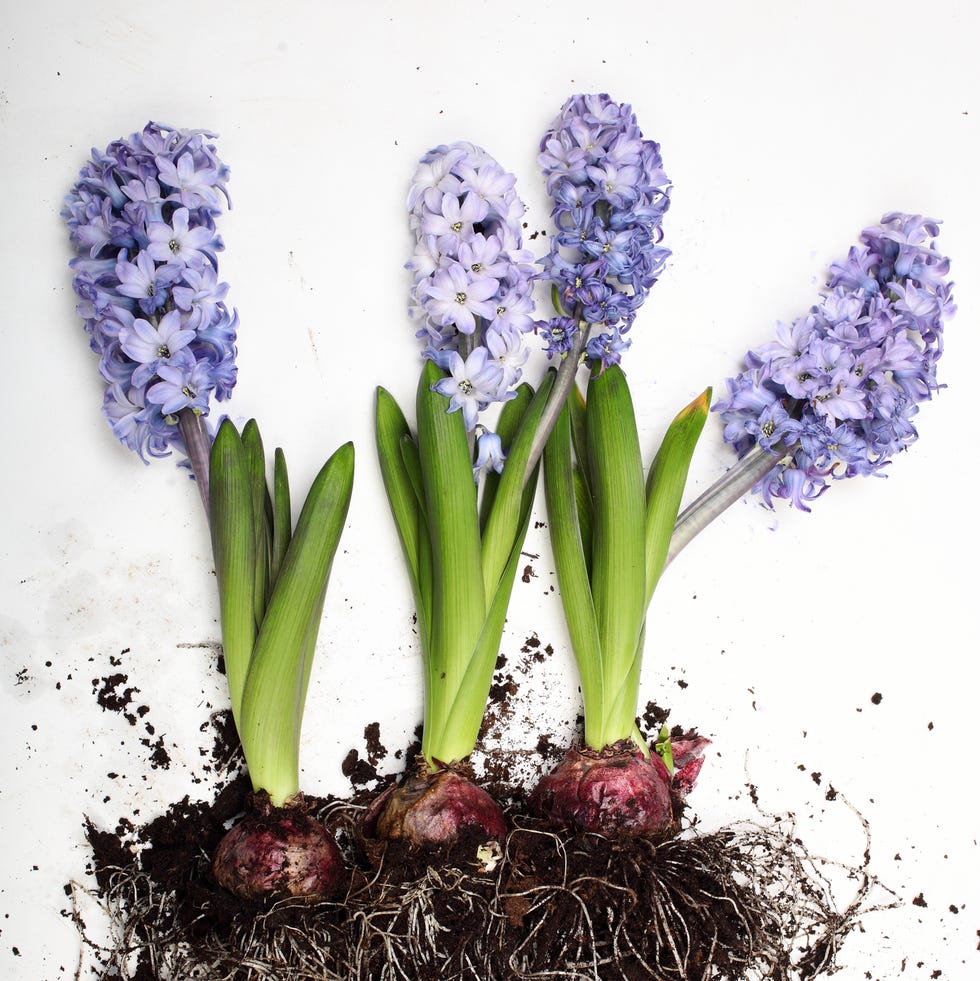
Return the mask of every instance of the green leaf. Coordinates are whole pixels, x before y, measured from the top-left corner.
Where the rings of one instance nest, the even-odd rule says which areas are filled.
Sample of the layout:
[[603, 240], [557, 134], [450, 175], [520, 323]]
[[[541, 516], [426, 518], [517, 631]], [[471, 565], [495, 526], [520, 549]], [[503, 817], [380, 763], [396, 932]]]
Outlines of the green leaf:
[[594, 508], [588, 468], [588, 454], [586, 434], [586, 405], [577, 384], [569, 394], [567, 402], [569, 410], [576, 498], [583, 549], [591, 576], [592, 532], [594, 521]]
[[593, 548], [591, 577], [592, 593], [602, 657], [603, 691], [602, 731], [607, 742], [630, 737], [634, 726], [635, 704], [626, 707], [619, 693], [632, 673], [645, 612], [645, 500], [642, 462], [632, 401], [625, 377], [619, 366], [613, 366], [590, 378], [586, 411], [586, 439], [594, 512]]
[[[588, 560], [584, 550], [579, 520], [573, 464], [569, 405], [566, 403], [549, 438], [544, 454], [545, 491], [550, 535], [562, 603], [571, 642], [579, 670], [585, 708], [586, 742], [593, 746], [602, 722], [604, 678], [602, 668], [602, 655], [588, 569]], [[594, 734], [589, 727], [597, 727]]]
[[[523, 383], [517, 389], [514, 398], [505, 403], [501, 411], [496, 428], [504, 452], [509, 454], [510, 448], [535, 393], [529, 384]], [[491, 512], [501, 477], [497, 472], [491, 471], [485, 474], [482, 496], [480, 503], [480, 524], [481, 530], [485, 528]]]
[[583, 473], [584, 468], [572, 463], [572, 476], [577, 516], [582, 549], [587, 569], [591, 580], [591, 564], [594, 516], [594, 510], [591, 495]]
[[529, 521], [536, 489], [538, 468], [535, 468], [522, 500], [519, 527], [510, 555], [500, 578], [477, 642], [437, 743], [430, 744], [430, 751], [434, 758], [446, 762], [464, 759], [472, 753], [478, 738], [486, 707], [514, 582]]
[[302, 508], [256, 641], [242, 699], [240, 733], [253, 787], [266, 790], [277, 806], [298, 792], [298, 754], [303, 712], [329, 574], [347, 516], [353, 486], [354, 450], [349, 442], [337, 450], [317, 475]]
[[605, 730], [598, 735], [596, 748], [610, 744], [622, 739], [630, 739], [649, 757], [650, 751], [645, 739], [636, 725], [636, 718], [645, 636], [645, 621], [637, 641], [636, 649], [627, 669], [618, 680], [618, 688], [606, 690], [607, 706], [605, 721]]
[[590, 477], [588, 471], [588, 454], [586, 432], [586, 404], [579, 387], [575, 385], [569, 395], [567, 403], [569, 409], [573, 458], [577, 461], [589, 504], [591, 509], [591, 492]]
[[403, 436], [399, 443], [403, 467], [415, 500], [420, 517], [424, 519], [425, 509], [425, 497], [419, 448], [415, 438], [409, 434]]
[[426, 726], [423, 736], [423, 752], [431, 759], [428, 749], [431, 739], [438, 739], [481, 630], [486, 612], [476, 495], [468, 442], [461, 412], [447, 412], [448, 400], [432, 389], [446, 374], [431, 362], [426, 362], [420, 377], [417, 394], [418, 443], [432, 558], [432, 589], [429, 654], [427, 668], [429, 702], [426, 707]]
[[291, 506], [287, 467], [283, 450], [276, 448], [274, 458], [274, 492], [271, 553], [270, 560], [270, 580], [273, 587], [290, 541], [292, 528], [291, 515]]
[[525, 474], [539, 421], [543, 413], [554, 382], [555, 372], [549, 370], [526, 410], [509, 449], [508, 455], [484, 529], [482, 544], [482, 575], [487, 609], [492, 601], [518, 535], [522, 511], [521, 506], [525, 490]]
[[664, 724], [660, 729], [657, 736], [654, 747], [654, 751], [660, 756], [668, 770], [669, 773], [673, 774], [674, 770], [672, 747], [669, 728]]
[[271, 553], [271, 536], [270, 529], [272, 508], [267, 489], [265, 452], [256, 420], [252, 419], [244, 425], [241, 436], [247, 463], [252, 494], [252, 509], [256, 558], [254, 605], [256, 626], [261, 624], [271, 587], [269, 572]]
[[649, 472], [646, 487], [646, 533], [645, 537], [646, 605], [649, 604], [663, 568], [672, 536], [694, 449], [702, 431], [710, 408], [711, 389], [708, 388], [679, 413], [670, 425]]
[[232, 423], [226, 419], [221, 423], [213, 443], [210, 456], [210, 526], [219, 597], [222, 637], [226, 672], [234, 718], [240, 726], [242, 694], [251, 659], [256, 633], [254, 607], [256, 559], [251, 478], [242, 439]]
[[427, 663], [430, 638], [429, 627], [431, 620], [432, 596], [432, 550], [430, 533], [425, 508], [423, 482], [418, 444], [409, 434], [402, 438], [400, 445], [405, 470], [416, 497], [418, 521], [417, 550], [415, 574], [417, 584], [414, 589], [416, 608], [417, 624], [421, 642], [423, 660]]
[[394, 398], [383, 388], [379, 387], [376, 392], [375, 422], [376, 444], [383, 481], [412, 581], [413, 592], [418, 596], [419, 578], [418, 573], [419, 499], [405, 464], [403, 440], [411, 440], [411, 434], [404, 415]]

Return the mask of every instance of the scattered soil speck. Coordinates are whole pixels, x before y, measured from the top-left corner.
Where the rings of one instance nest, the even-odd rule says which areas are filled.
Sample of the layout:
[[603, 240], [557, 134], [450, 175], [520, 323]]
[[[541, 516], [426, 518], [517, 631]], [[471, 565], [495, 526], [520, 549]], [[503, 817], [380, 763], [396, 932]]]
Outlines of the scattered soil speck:
[[343, 762], [341, 767], [343, 774], [350, 780], [352, 787], [364, 786], [376, 780], [378, 776], [376, 768], [367, 760], [361, 759], [357, 748], [352, 748], [348, 753]]
[[388, 755], [388, 749], [380, 742], [380, 724], [377, 722], [372, 722], [367, 725], [364, 730], [364, 736], [369, 760], [373, 766]]
[[647, 703], [646, 708], [641, 717], [642, 727], [649, 733], [659, 732], [660, 728], [665, 725], [670, 715], [670, 709], [664, 709], [659, 706], [655, 702], [651, 701]]
[[122, 714], [129, 724], [135, 726], [138, 718], [134, 713], [127, 711], [132, 702], [134, 695], [140, 691], [134, 686], [124, 687], [128, 679], [128, 675], [118, 672], [113, 674], [92, 680], [93, 692], [96, 696], [98, 703], [104, 711], [110, 711]]

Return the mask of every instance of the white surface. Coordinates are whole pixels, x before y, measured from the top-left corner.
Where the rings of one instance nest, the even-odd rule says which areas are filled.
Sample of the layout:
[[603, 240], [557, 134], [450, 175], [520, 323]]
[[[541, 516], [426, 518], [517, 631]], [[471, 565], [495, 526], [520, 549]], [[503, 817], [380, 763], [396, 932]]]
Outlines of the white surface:
[[[944, 220], [940, 244], [952, 260], [959, 314], [949, 325], [941, 375], [948, 388], [918, 416], [921, 439], [884, 479], [834, 485], [810, 515], [740, 503], [681, 556], [660, 587], [651, 619], [642, 693], [716, 741], [693, 802], [708, 828], [752, 812], [744, 787], [746, 768], [768, 810], [797, 812], [802, 835], [821, 853], [851, 862], [865, 844], [845, 805], [823, 799], [830, 783], [870, 819], [874, 872], [905, 901], [901, 909], [870, 914], [842, 953], [841, 981], [977, 977], [980, 881], [974, 804], [977, 688], [975, 368], [978, 362], [980, 92], [974, 54], [980, 21], [975, 4], [711, 3], [670, 6], [654, 3], [319, 3], [155, 4], [36, 2], [5, 9], [0, 60], [0, 152], [4, 233], [0, 245], [6, 474], [1, 487], [0, 708], [5, 743], [0, 766], [0, 977], [30, 981], [74, 976], [80, 951], [62, 884], [86, 877], [82, 814], [106, 825], [136, 813], [144, 820], [186, 794], [207, 795], [200, 723], [225, 701], [207, 644], [219, 640], [208, 542], [194, 487], [166, 460], [147, 467], [115, 443], [100, 413], [100, 382], [74, 309], [59, 204], [89, 151], [154, 120], [218, 131], [235, 208], [219, 225], [227, 246], [220, 269], [241, 316], [239, 384], [230, 412], [259, 418], [268, 444], [285, 447], [297, 494], [332, 448], [351, 437], [359, 450], [354, 506], [334, 572], [308, 710], [302, 757], [307, 790], [345, 792], [340, 762], [374, 719], [389, 750], [405, 745], [421, 713], [411, 603], [374, 460], [370, 418], [375, 384], [409, 400], [417, 373], [417, 348], [404, 313], [410, 243], [402, 204], [417, 157], [435, 143], [472, 139], [517, 173], [531, 231], [549, 228], [548, 207], [535, 164], [536, 142], [563, 100], [576, 91], [604, 91], [632, 103], [646, 135], [659, 140], [675, 189], [665, 228], [674, 257], [638, 320], [628, 361], [645, 445], [652, 448], [673, 412], [706, 384], [721, 385], [746, 348], [810, 305], [828, 264], [888, 209], [918, 211]], [[573, 721], [577, 705], [547, 542], [539, 530], [528, 541], [535, 577], [517, 584], [503, 649], [514, 664], [532, 631], [556, 653], [520, 678], [513, 745]], [[98, 708], [91, 680], [111, 674], [114, 655], [150, 712], [136, 727]], [[704, 487], [731, 462], [713, 419], [697, 458], [694, 490]], [[148, 767], [147, 720], [175, 760], [169, 771]]]

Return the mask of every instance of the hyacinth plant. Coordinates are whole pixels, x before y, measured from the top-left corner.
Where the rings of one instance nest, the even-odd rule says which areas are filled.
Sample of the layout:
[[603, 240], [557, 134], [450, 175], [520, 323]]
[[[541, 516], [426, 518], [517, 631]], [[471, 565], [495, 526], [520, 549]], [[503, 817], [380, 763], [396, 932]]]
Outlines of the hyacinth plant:
[[[624, 329], [612, 325], [599, 345], [584, 348], [590, 371], [587, 401], [573, 396], [564, 407], [545, 454], [545, 480], [550, 529], [565, 614], [580, 673], [585, 707], [585, 745], [572, 751], [532, 792], [531, 805], [557, 824], [599, 833], [670, 835], [676, 826], [678, 809], [701, 768], [704, 738], [673, 740], [662, 730], [651, 754], [634, 724], [646, 614], [658, 577], [682, 548], [724, 509], [755, 487], [769, 507], [780, 497], [803, 509], [826, 489], [829, 479], [881, 472], [893, 454], [917, 438], [912, 421], [920, 403], [938, 389], [934, 370], [942, 349], [942, 321], [953, 312], [948, 260], [934, 247], [937, 223], [919, 216], [892, 213], [864, 232], [844, 262], [835, 264], [819, 304], [789, 327], [779, 326], [776, 340], [747, 355], [745, 371], [728, 381], [728, 395], [714, 406], [726, 423], [725, 437], [741, 455], [737, 465], [677, 518], [688, 462], [708, 411], [708, 390], [675, 418], [650, 469], [645, 488], [628, 388], [619, 367]], [[543, 143], [541, 161], [550, 181], [558, 230], [549, 263], [560, 310], [582, 302], [577, 293], [627, 287], [630, 297], [607, 305], [635, 310], [642, 292], [617, 269], [615, 282], [596, 256], [603, 233], [632, 225], [628, 202], [639, 201], [641, 214], [650, 213], [640, 193], [623, 193], [615, 177], [626, 168], [624, 144], [639, 137], [628, 107], [616, 107], [604, 97], [572, 99]], [[561, 316], [539, 328], [563, 339], [583, 326], [581, 315]]]
[[[465, 775], [465, 764], [475, 746], [485, 709], [512, 587], [536, 486], [536, 468], [529, 462], [535, 432], [553, 383], [550, 373], [536, 392], [520, 379], [527, 354], [522, 340], [533, 327], [532, 258], [522, 247], [520, 223], [525, 209], [514, 189], [515, 180], [484, 149], [462, 142], [434, 149], [421, 159], [407, 203], [417, 246], [409, 267], [412, 272], [411, 310], [424, 351], [416, 401], [417, 431], [413, 432], [391, 394], [379, 387], [376, 405], [377, 448], [383, 477], [414, 593], [425, 680], [425, 704], [421, 758], [415, 773], [377, 800], [364, 825], [372, 836], [424, 844], [454, 841], [467, 825], [499, 840], [506, 830], [500, 807]], [[484, 410], [501, 404], [495, 429], [482, 422]]]
[[635, 723], [647, 608], [664, 565], [693, 450], [707, 418], [710, 390], [695, 398], [670, 425], [645, 482], [631, 394], [619, 362], [629, 346], [628, 331], [670, 254], [662, 244], [662, 218], [668, 207], [670, 186], [656, 142], [644, 138], [630, 107], [602, 95], [578, 95], [567, 101], [541, 143], [539, 159], [552, 200], [556, 230], [545, 266], [558, 316], [537, 325], [551, 356], [560, 356], [575, 371], [583, 362], [588, 370], [587, 399], [576, 386], [563, 406], [545, 451], [545, 482], [550, 531], [562, 601], [581, 680], [585, 720], [584, 745], [571, 748], [554, 771], [541, 779], [531, 795], [531, 807], [557, 825], [606, 834], [665, 835], [674, 824], [677, 801], [692, 787], [702, 761], [703, 738], [672, 741], [664, 729], [652, 751]]
[[235, 382], [237, 316], [224, 305], [228, 286], [218, 281], [217, 254], [223, 247], [214, 225], [225, 204], [228, 173], [206, 131], [174, 129], [151, 122], [140, 132], [111, 144], [103, 154], [95, 150], [68, 197], [63, 212], [77, 256], [71, 262], [80, 313], [106, 385], [103, 410], [117, 438], [144, 460], [177, 452], [186, 456], [208, 515], [218, 584], [225, 664], [233, 711], [254, 791], [254, 811], [232, 828], [217, 850], [213, 867], [217, 881], [241, 897], [324, 894], [333, 891], [345, 877], [340, 851], [326, 829], [304, 813], [299, 785], [298, 756], [302, 715], [330, 568], [344, 524], [352, 490], [353, 448], [346, 443], [329, 459], [315, 479], [294, 529], [291, 519], [288, 477], [283, 451], [276, 449], [272, 492], [267, 488], [266, 457], [254, 419], [239, 432], [229, 419], [222, 421], [213, 440], [207, 424], [211, 398], [226, 400]]

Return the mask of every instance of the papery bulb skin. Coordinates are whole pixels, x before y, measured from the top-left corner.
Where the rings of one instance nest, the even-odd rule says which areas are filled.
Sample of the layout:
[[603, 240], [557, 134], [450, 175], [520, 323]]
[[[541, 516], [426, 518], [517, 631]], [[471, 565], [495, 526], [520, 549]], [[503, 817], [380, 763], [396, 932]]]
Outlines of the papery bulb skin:
[[489, 838], [502, 842], [506, 835], [506, 823], [502, 810], [488, 793], [461, 774], [453, 770], [446, 769], [435, 772], [419, 772], [406, 778], [402, 784], [389, 789], [376, 800], [365, 817], [363, 829], [366, 837], [389, 841], [402, 840], [421, 847], [452, 845], [464, 830], [478, 831]]
[[595, 833], [608, 837], [627, 836], [648, 836], [662, 839], [672, 836], [677, 831], [675, 803], [679, 804], [670, 773], [660, 756], [653, 752], [648, 758], [633, 742], [620, 741], [599, 751], [587, 747], [570, 749], [555, 769], [540, 780], [530, 796], [529, 805], [532, 812], [547, 819], [552, 825], [578, 832]]
[[273, 808], [265, 795], [256, 795], [252, 810], [224, 836], [214, 855], [212, 869], [218, 883], [241, 899], [254, 900], [270, 897], [328, 897], [336, 893], [348, 879], [341, 852], [329, 831], [296, 805]]

